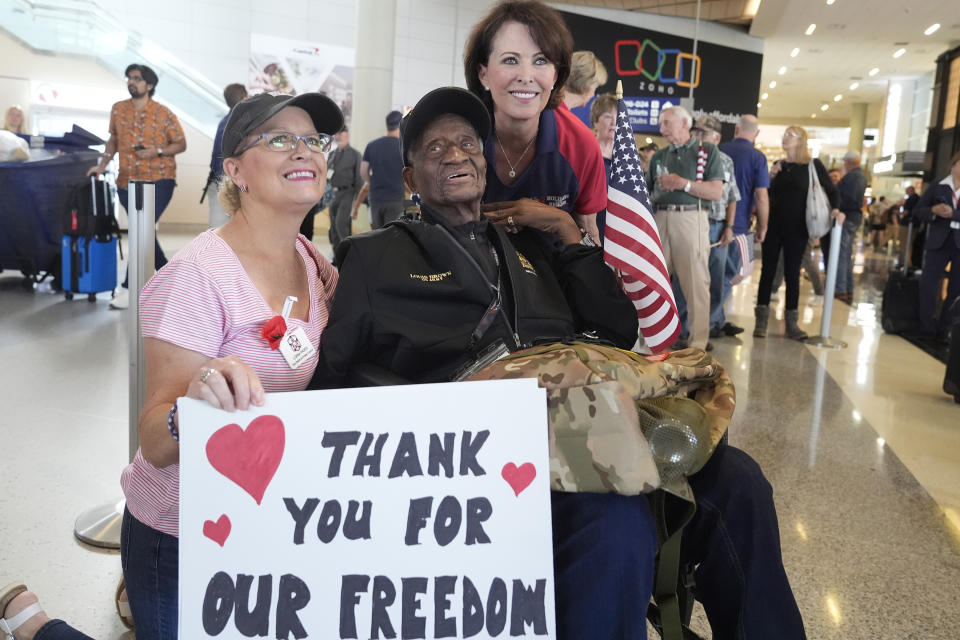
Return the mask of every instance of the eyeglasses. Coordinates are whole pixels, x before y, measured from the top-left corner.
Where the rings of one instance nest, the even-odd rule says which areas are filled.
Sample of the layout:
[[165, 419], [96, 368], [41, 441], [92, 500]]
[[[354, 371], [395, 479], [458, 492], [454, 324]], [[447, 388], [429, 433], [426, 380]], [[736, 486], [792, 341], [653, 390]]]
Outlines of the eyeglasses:
[[267, 132], [259, 135], [250, 143], [238, 151], [235, 155], [239, 156], [247, 150], [255, 146], [262, 140], [266, 141], [264, 145], [268, 150], [278, 152], [288, 152], [294, 150], [302, 139], [309, 152], [328, 154], [335, 147], [333, 137], [327, 134], [316, 133], [299, 136], [290, 132]]
[[796, 132], [792, 131], [786, 131], [783, 135], [783, 137], [799, 137], [800, 134]]

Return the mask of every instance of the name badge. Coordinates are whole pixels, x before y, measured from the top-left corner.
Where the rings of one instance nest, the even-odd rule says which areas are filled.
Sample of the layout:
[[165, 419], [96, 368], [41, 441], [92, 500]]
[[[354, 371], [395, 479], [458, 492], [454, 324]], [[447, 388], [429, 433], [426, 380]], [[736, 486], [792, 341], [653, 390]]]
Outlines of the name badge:
[[301, 364], [309, 359], [316, 352], [316, 348], [312, 344], [307, 336], [302, 326], [294, 330], [289, 331], [285, 334], [279, 347], [280, 351], [286, 360], [291, 369], [297, 369]]

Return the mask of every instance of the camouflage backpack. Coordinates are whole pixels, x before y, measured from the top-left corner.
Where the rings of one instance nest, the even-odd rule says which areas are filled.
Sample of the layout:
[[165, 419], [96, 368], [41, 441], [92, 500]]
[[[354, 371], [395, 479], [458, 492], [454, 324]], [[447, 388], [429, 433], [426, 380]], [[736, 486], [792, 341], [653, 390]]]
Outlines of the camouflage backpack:
[[657, 452], [655, 429], [665, 422], [684, 423], [697, 434], [693, 467], [686, 469], [686, 476], [702, 467], [728, 427], [735, 405], [734, 385], [722, 367], [702, 350], [689, 349], [647, 357], [610, 346], [580, 342], [541, 345], [515, 352], [483, 368], [469, 379], [480, 380], [537, 377], [540, 387], [547, 389], [551, 472], [550, 482], [552, 490], [570, 492], [614, 492], [627, 495], [647, 493], [661, 487], [689, 500], [689, 489], [677, 473], [669, 477]]

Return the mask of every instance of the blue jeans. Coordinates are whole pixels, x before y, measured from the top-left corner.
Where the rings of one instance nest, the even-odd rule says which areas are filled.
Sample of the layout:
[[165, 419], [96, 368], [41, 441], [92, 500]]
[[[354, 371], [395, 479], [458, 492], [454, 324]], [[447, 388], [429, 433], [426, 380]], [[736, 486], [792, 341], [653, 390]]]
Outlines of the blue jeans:
[[715, 638], [745, 640], [776, 638], [780, 640], [802, 640], [806, 637], [801, 616], [787, 578], [782, 561], [778, 523], [771, 486], [757, 463], [744, 452], [722, 443], [702, 470], [689, 478], [697, 502], [697, 512], [683, 533], [682, 562], [698, 563], [695, 575], [695, 596], [703, 606]]
[[[174, 189], [176, 185], [175, 181], [170, 179], [164, 179], [155, 182], [155, 222], [157, 222], [171, 201]], [[155, 269], [158, 270], [166, 264], [167, 260], [160, 246], [157, 238], [155, 236]], [[122, 205], [126, 208], [128, 203], [128, 190], [118, 188], [117, 193]], [[129, 272], [122, 283], [122, 288], [128, 288]]]
[[[732, 290], [732, 279], [740, 273], [741, 265], [741, 260], [740, 251], [732, 244], [727, 247], [727, 254], [724, 273], [720, 310], [722, 314], [726, 302]], [[724, 325], [726, 323], [725, 314], [723, 316]]]
[[[710, 249], [708, 264], [710, 275], [710, 326], [713, 330], [722, 328], [726, 322], [723, 305], [725, 299], [723, 295], [724, 285], [724, 274], [729, 251], [732, 245], [728, 245], [724, 247], [717, 246]], [[718, 242], [722, 237], [725, 224], [723, 220], [716, 221], [712, 220], [709, 223], [709, 237], [711, 245]]]
[[655, 524], [645, 496], [623, 496], [615, 494], [571, 493], [551, 492], [554, 552], [557, 638], [561, 640], [642, 640], [646, 638], [646, 612], [652, 591], [657, 540]]
[[[861, 220], [851, 221], [848, 217], [844, 222], [841, 229], [841, 236], [835, 288], [835, 293], [852, 293], [853, 287], [853, 247]], [[825, 267], [828, 267], [830, 251], [830, 233], [821, 238], [821, 245]]]
[[121, 559], [126, 589], [136, 629], [137, 640], [176, 640], [178, 627], [178, 538], [158, 531], [140, 522], [125, 509], [121, 532]]
[[55, 619], [51, 619], [38, 630], [33, 636], [34, 640], [94, 640], [90, 637], [71, 627], [63, 620]]

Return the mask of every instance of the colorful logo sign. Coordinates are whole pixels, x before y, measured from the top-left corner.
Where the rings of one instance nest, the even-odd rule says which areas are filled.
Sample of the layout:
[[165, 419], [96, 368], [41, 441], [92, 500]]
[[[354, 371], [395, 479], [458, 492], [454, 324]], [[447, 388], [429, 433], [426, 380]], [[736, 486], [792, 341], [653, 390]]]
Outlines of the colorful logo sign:
[[[622, 76], [643, 75], [651, 81], [666, 84], [674, 84], [680, 87], [691, 87], [691, 76], [694, 89], [700, 84], [701, 58], [677, 49], [662, 49], [649, 38], [642, 41], [636, 40], [620, 40], [615, 43], [615, 61], [617, 73]], [[685, 66], [693, 68], [685, 68], [684, 60], [691, 63]]]

